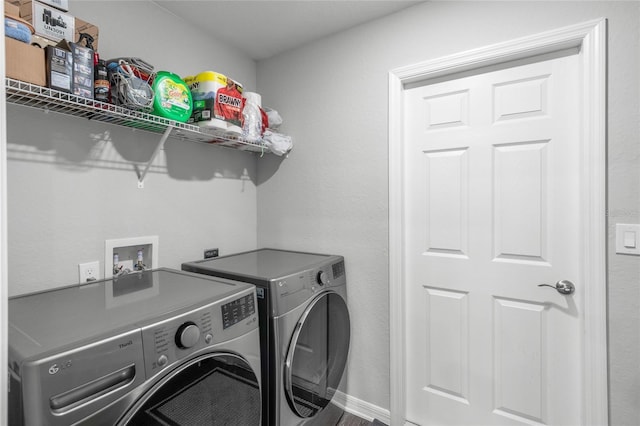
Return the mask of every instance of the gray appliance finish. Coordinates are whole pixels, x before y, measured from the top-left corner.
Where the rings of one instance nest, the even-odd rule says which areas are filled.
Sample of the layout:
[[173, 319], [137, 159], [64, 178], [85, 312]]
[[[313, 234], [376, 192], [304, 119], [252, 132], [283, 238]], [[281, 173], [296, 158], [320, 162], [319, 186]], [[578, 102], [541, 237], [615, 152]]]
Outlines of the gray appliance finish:
[[9, 327], [9, 424], [30, 426], [105, 425], [216, 424], [259, 425], [261, 416], [260, 355], [257, 303], [254, 285], [162, 268], [111, 279], [10, 298], [8, 305]]
[[339, 256], [265, 248], [216, 258], [184, 263], [181, 269], [224, 278], [246, 282], [256, 285], [260, 322], [263, 398], [263, 424], [272, 426], [323, 425], [336, 424], [343, 412], [338, 406], [331, 402], [345, 372], [350, 340], [350, 322], [347, 304], [346, 274], [344, 258]]

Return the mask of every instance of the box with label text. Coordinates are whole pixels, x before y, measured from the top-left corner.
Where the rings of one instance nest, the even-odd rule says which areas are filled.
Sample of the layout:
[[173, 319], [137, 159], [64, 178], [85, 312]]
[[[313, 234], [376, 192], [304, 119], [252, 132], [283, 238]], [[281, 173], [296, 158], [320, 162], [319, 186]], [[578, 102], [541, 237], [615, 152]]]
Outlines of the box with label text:
[[39, 1], [27, 0], [8, 0], [6, 1], [20, 8], [20, 17], [33, 25], [36, 30], [35, 41], [44, 48], [47, 45], [54, 45], [60, 40], [65, 39], [71, 42], [77, 42], [80, 38], [80, 34], [84, 33], [90, 35], [93, 41], [93, 50], [98, 50], [98, 41], [99, 31], [98, 27], [88, 22], [57, 9], [49, 6]]
[[69, 5], [68, 0], [38, 0], [41, 2], [50, 6], [52, 6], [56, 8], [66, 12], [69, 11]]
[[64, 92], [72, 92], [73, 64], [73, 56], [71, 48], [65, 40], [54, 46], [48, 46], [45, 48], [46, 68], [46, 77], [47, 87]]
[[94, 97], [94, 52], [92, 49], [82, 46], [77, 43], [69, 43], [73, 57], [72, 88], [72, 93], [77, 96], [93, 99]]

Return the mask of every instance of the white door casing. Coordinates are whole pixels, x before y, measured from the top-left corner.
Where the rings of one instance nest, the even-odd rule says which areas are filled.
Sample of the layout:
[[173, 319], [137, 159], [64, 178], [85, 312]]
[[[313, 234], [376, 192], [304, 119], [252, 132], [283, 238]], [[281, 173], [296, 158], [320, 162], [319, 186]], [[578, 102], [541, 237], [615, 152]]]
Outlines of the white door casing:
[[[405, 196], [409, 183], [403, 180], [405, 140], [406, 136], [403, 132], [406, 112], [402, 110], [407, 84], [515, 60], [559, 51], [569, 48], [577, 48], [581, 78], [578, 89], [580, 98], [581, 148], [575, 157], [582, 184], [576, 198], [581, 215], [575, 231], [581, 235], [578, 248], [579, 277], [580, 305], [584, 304], [580, 334], [584, 337], [581, 348], [582, 356], [575, 364], [581, 366], [582, 392], [577, 396], [582, 424], [607, 425], [606, 319], [605, 230], [605, 84], [605, 20], [598, 20], [574, 26], [392, 71], [390, 75], [390, 289], [391, 305], [391, 413], [392, 425], [404, 424], [409, 396], [405, 394], [407, 374], [414, 374], [405, 370], [406, 348], [405, 296], [407, 288], [405, 269], [411, 254], [404, 251], [407, 224], [404, 219], [407, 212]], [[548, 147], [541, 141], [524, 145], [502, 145], [494, 161], [503, 172], [512, 173], [509, 163], [501, 160], [521, 156], [532, 159]], [[531, 318], [540, 318], [539, 313], [535, 313], [536, 306], [544, 307], [544, 303], [524, 304], [516, 298], [498, 299], [494, 316], [523, 312], [519, 308], [533, 309]], [[467, 303], [463, 293], [448, 292], [432, 287], [426, 292], [440, 301], [451, 301], [450, 306], [459, 308], [461, 304]], [[454, 164], [465, 159], [463, 150], [432, 152], [436, 165]], [[560, 295], [546, 294], [547, 299], [556, 301]], [[541, 291], [555, 292], [550, 289], [534, 289], [532, 296]], [[458, 387], [462, 389], [469, 384], [457, 381]], [[465, 96], [462, 92], [454, 102], [459, 102]], [[540, 81], [534, 81], [530, 85], [533, 89]], [[446, 310], [448, 303], [442, 303], [440, 308]], [[514, 399], [501, 405], [515, 404]], [[521, 406], [524, 414], [528, 406]], [[464, 391], [458, 399], [464, 400]], [[464, 246], [456, 249], [464, 252]], [[501, 359], [492, 361], [498, 365]], [[508, 410], [503, 414], [514, 414]]]
[[[6, 115], [5, 62], [5, 45], [0, 46], [0, 81], [2, 81], [2, 86], [0, 89], [0, 389], [8, 389], [8, 341], [8, 316], [7, 312], [8, 302], [8, 273], [7, 269], [8, 265], [7, 242], [8, 238], [7, 229], [7, 163], [6, 154], [7, 150]], [[7, 413], [7, 392], [2, 392], [0, 399], [0, 413]], [[0, 37], [4, 38], [4, 27], [0, 29]], [[4, 414], [0, 414], [0, 421], [2, 421]]]

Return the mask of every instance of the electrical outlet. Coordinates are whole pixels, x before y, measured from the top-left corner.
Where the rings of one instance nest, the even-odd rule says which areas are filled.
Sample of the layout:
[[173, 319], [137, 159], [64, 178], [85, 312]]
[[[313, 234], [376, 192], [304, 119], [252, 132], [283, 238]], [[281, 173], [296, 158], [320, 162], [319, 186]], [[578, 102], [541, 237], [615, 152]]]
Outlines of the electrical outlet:
[[217, 257], [219, 256], [219, 253], [218, 248], [213, 248], [215, 249], [208, 249], [204, 251], [204, 259], [207, 259]]
[[78, 263], [79, 281], [80, 283], [84, 283], [94, 281], [99, 278], [99, 261], [95, 261], [91, 262], [79, 264]]

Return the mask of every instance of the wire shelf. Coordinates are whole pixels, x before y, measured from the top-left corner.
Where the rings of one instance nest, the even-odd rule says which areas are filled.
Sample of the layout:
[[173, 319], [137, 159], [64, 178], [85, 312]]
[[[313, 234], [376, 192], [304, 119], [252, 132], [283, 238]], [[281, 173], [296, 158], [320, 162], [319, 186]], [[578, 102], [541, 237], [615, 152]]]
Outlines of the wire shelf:
[[263, 144], [244, 141], [240, 136], [216, 129], [203, 128], [195, 125], [178, 122], [150, 114], [82, 97], [6, 77], [6, 102], [72, 116], [79, 117], [159, 134], [164, 134], [168, 127], [172, 128], [170, 137], [191, 141], [206, 143], [247, 151], [265, 153], [269, 152]]

